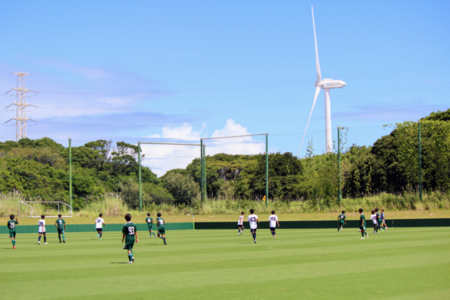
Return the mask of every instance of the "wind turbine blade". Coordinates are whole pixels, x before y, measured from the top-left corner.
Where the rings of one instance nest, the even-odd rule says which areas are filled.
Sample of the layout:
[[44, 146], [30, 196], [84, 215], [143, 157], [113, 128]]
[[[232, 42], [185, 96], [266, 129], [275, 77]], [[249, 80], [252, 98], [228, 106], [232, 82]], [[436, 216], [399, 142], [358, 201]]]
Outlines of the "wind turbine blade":
[[322, 80], [321, 77], [321, 73], [319, 59], [318, 50], [316, 34], [315, 24], [313, 8], [312, 6], [312, 15], [313, 23], [314, 33], [315, 45], [316, 63], [317, 81], [318, 82], [320, 82]]
[[314, 99], [313, 104], [308, 120], [303, 137], [302, 136], [301, 144], [299, 150], [297, 154], [297, 156], [299, 156], [302, 146], [305, 136], [307, 131], [311, 116], [312, 116], [313, 110], [321, 88], [320, 87], [316, 87], [316, 90]]

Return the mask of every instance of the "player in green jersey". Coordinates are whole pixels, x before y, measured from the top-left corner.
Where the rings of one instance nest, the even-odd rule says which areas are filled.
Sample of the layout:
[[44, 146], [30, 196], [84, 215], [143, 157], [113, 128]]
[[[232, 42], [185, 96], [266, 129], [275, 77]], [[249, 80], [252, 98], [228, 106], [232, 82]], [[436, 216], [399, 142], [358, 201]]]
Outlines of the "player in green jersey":
[[58, 232], [58, 235], [60, 243], [61, 243], [61, 234], [63, 238], [62, 242], [65, 243], [65, 238], [66, 224], [64, 219], [62, 219], [62, 215], [60, 214], [59, 213], [58, 218], [55, 223], [55, 226]]
[[360, 239], [365, 239], [365, 234], [369, 239], [369, 236], [367, 232], [366, 231], [366, 226], [365, 217], [363, 213], [363, 209], [361, 208], [359, 209], [360, 217], [360, 231], [362, 235], [362, 238]]
[[385, 230], [387, 229], [383, 226], [383, 221], [381, 216], [380, 213], [379, 213], [377, 208], [375, 209], [378, 226], [378, 229]]
[[124, 219], [128, 222], [124, 224], [122, 232], [123, 233], [122, 242], [123, 243], [125, 242], [123, 249], [126, 249], [128, 253], [129, 263], [128, 261], [129, 264], [134, 263], [134, 258], [133, 247], [135, 243], [138, 243], [138, 236], [135, 224], [131, 222], [131, 220], [132, 216], [130, 214], [126, 214]]
[[346, 220], [345, 211], [341, 211], [343, 212], [338, 216], [338, 233], [341, 230], [343, 230], [343, 226], [346, 225]]
[[16, 249], [16, 245], [15, 247], [16, 242], [15, 237], [16, 239], [16, 225], [20, 224], [19, 223], [17, 217], [13, 216], [15, 215], [10, 215], [10, 219], [7, 223], [11, 240], [13, 245], [13, 249]]
[[146, 220], [145, 220], [148, 226], [148, 229], [150, 234], [150, 238], [152, 238], [152, 233], [155, 238], [156, 238], [156, 236], [152, 229], [152, 224], [154, 223], [153, 218], [150, 217], [150, 213], [147, 213], [147, 217]]
[[158, 232], [157, 234], [158, 238], [162, 238], [164, 242], [164, 245], [167, 245], [165, 235], [165, 222], [163, 218], [161, 218], [161, 213], [157, 213], [157, 217], [156, 221], [158, 226]]

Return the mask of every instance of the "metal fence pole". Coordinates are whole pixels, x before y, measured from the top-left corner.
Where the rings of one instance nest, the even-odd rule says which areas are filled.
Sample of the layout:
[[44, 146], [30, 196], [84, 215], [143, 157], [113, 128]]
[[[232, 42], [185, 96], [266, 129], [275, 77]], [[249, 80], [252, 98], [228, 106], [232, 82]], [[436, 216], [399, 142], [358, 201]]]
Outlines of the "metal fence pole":
[[203, 152], [203, 173], [204, 181], [203, 179], [204, 189], [203, 187], [204, 194], [205, 199], [207, 199], [207, 178], [206, 161], [206, 149], [205, 145], [202, 146]]
[[422, 200], [422, 167], [421, 148], [421, 125], [419, 121], [418, 126], [418, 154], [419, 172], [419, 195], [421, 202]]
[[340, 127], [338, 127], [338, 180], [339, 190], [338, 199], [340, 205], [342, 199], [341, 182], [341, 160], [340, 135]]
[[269, 179], [269, 155], [268, 150], [269, 152], [268, 143], [268, 132], [266, 135], [266, 176], [265, 181], [266, 199], [266, 207], [268, 207], [269, 195], [269, 185], [268, 187]]
[[72, 157], [71, 144], [71, 140], [69, 137], [69, 204], [72, 208], [73, 206], [73, 189], [72, 172]]
[[203, 205], [204, 198], [204, 194], [203, 177], [203, 141], [201, 138], [200, 143], [201, 156], [200, 165], [201, 176], [200, 179], [201, 199], [201, 205]]
[[143, 204], [142, 206], [142, 182], [141, 165], [141, 148], [139, 140], [138, 143], [138, 163], [139, 187], [139, 209], [142, 213]]

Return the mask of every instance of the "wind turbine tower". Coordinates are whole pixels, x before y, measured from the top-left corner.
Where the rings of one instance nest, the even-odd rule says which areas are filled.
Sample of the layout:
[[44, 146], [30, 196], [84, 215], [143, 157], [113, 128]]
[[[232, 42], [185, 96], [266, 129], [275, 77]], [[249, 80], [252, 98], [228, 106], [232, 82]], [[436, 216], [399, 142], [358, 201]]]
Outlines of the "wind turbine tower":
[[332, 152], [332, 143], [331, 120], [330, 90], [330, 89], [341, 88], [347, 84], [341, 80], [326, 79], [322, 79], [320, 66], [319, 59], [317, 41], [313, 8], [312, 6], [312, 17], [313, 23], [315, 44], [316, 64], [316, 68], [317, 78], [315, 83], [316, 89], [313, 103], [312, 107], [305, 130], [298, 153], [299, 155], [310, 120], [316, 101], [321, 89], [323, 89], [325, 94], [325, 126], [326, 132], [325, 136], [326, 140], [326, 152], [328, 153]]

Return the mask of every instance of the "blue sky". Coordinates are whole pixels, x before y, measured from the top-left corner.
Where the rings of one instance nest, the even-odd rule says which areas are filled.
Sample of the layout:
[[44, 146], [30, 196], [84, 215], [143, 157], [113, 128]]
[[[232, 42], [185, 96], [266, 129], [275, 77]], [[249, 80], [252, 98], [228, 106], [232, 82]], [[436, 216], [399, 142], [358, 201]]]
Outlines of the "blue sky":
[[[5, 92], [15, 86], [16, 78], [10, 73], [20, 71], [29, 72], [27, 87], [39, 92], [27, 101], [39, 108], [29, 110], [28, 117], [40, 122], [28, 128], [29, 138], [50, 137], [65, 145], [70, 136], [77, 146], [96, 139], [156, 141], [197, 140], [201, 137], [269, 132], [270, 150], [297, 153], [313, 100], [316, 75], [311, 5], [314, 5], [322, 77], [343, 79], [348, 85], [344, 88], [331, 91], [332, 127], [349, 126], [348, 144], [371, 145], [379, 137], [390, 132], [381, 125], [418, 119], [433, 111], [449, 109], [445, 92], [450, 86], [450, 58], [449, 20], [450, 2], [441, 1], [140, 1], [11, 1], [0, 4], [3, 15], [0, 21], [0, 35], [3, 45], [0, 57], [0, 90]], [[153, 147], [148, 149], [146, 164], [150, 166], [160, 175], [171, 167], [183, 167], [199, 150], [188, 148]], [[263, 136], [241, 140], [234, 140], [208, 145], [209, 155], [219, 152], [252, 154], [264, 151]], [[315, 153], [322, 153], [325, 147], [324, 118], [324, 92], [319, 95], [305, 141], [313, 140]], [[2, 110], [0, 114], [0, 140], [15, 139], [14, 127], [3, 123], [14, 116], [14, 111]], [[14, 97], [0, 96], [3, 107], [14, 101]], [[304, 145], [299, 156], [304, 156], [306, 149]]]

